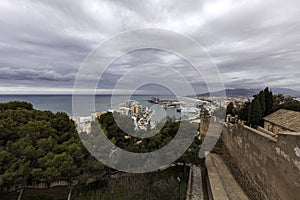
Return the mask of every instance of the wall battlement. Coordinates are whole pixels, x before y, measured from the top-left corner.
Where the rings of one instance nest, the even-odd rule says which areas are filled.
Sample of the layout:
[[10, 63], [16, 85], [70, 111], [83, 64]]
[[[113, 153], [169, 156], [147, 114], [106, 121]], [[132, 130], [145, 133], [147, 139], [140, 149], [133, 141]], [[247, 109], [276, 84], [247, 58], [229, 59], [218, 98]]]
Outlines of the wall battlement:
[[285, 133], [279, 134], [275, 137], [261, 131], [256, 130], [244, 125], [234, 124], [224, 124], [222, 135], [223, 147], [223, 156], [225, 161], [238, 181], [250, 197], [254, 199], [272, 199], [276, 200], [287, 199], [291, 200], [299, 198], [300, 194], [300, 133]]

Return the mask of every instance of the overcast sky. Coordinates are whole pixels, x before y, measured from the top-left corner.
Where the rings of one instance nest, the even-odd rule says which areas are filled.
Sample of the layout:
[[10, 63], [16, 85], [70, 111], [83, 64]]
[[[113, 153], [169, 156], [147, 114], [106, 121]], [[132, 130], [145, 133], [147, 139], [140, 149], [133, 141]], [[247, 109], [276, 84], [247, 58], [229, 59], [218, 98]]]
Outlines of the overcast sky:
[[[269, 86], [274, 87], [282, 87], [300, 90], [299, 80], [300, 76], [300, 0], [294, 0], [168, 0], [161, 1], [157, 0], [140, 1], [136, 0], [106, 0], [97, 1], [87, 0], [47, 0], [43, 1], [33, 0], [0, 0], [0, 93], [71, 93], [77, 71], [87, 55], [100, 43], [119, 33], [137, 28], [150, 27], [169, 29], [186, 35], [192, 38], [204, 47], [218, 68], [227, 88], [253, 88]], [[152, 62], [173, 66], [177, 66], [178, 70], [187, 73], [188, 63], [169, 53], [149, 49], [133, 52], [118, 59], [112, 65], [116, 67], [108, 70], [104, 79], [105, 85], [99, 89], [106, 90], [113, 88], [114, 82], [119, 79], [121, 75], [135, 66]]]

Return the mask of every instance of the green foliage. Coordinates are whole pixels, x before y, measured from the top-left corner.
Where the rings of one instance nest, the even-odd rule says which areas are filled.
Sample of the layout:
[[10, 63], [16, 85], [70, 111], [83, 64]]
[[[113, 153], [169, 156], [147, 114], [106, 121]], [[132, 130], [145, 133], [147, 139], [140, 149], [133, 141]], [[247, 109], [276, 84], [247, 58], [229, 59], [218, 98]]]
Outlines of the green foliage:
[[275, 111], [281, 109], [285, 109], [289, 110], [300, 111], [300, 102], [293, 98], [294, 97], [289, 96], [285, 97], [286, 96], [280, 94], [278, 95], [274, 95], [273, 98], [273, 102], [274, 102], [273, 106], [273, 110]]
[[265, 88], [264, 93], [265, 99], [265, 103], [264, 108], [265, 106], [264, 112], [264, 116], [266, 116], [272, 113], [274, 110], [273, 106], [274, 102], [273, 95], [271, 91], [269, 91], [269, 88]]
[[[24, 200], [66, 200], [68, 195], [69, 189], [65, 187], [52, 187], [54, 188], [40, 189], [36, 189], [28, 188], [25, 190], [24, 191], [21, 199]], [[11, 192], [4, 195], [6, 196], [1, 196], [1, 200], [14, 200], [18, 198], [18, 192], [14, 191], [16, 192]]]
[[238, 115], [241, 120], [248, 121], [248, 116], [250, 108], [251, 102], [247, 101], [249, 102], [244, 103], [244, 105], [242, 106], [238, 112]]
[[[164, 124], [158, 124], [157, 127], [163, 127], [160, 131], [155, 129], [148, 131], [140, 130], [136, 133], [145, 135], [149, 134], [154, 136], [147, 138], [143, 138], [143, 139], [131, 136], [128, 138], [124, 137], [129, 135], [124, 133], [124, 131], [120, 129], [118, 125], [120, 125], [123, 129], [123, 124], [117, 124], [114, 117], [117, 117], [117, 121], [126, 123], [125, 125], [126, 133], [129, 130], [134, 131], [134, 126], [133, 121], [129, 117], [110, 113], [106, 113], [100, 117], [99, 122], [102, 128], [107, 134], [107, 138], [109, 139], [120, 148], [133, 152], [140, 153], [151, 152], [159, 149], [167, 145], [176, 135], [180, 125], [182, 131], [188, 132], [195, 131], [194, 135], [196, 136], [198, 128], [198, 124], [191, 123], [187, 122], [175, 122], [171, 119], [167, 120]], [[199, 160], [198, 156], [200, 148], [200, 140], [195, 137], [193, 142], [190, 147], [181, 158], [180, 158], [175, 162], [180, 162], [185, 164], [192, 163], [199, 164]], [[97, 123], [95, 123], [91, 135], [96, 137], [98, 134], [96, 130]], [[180, 142], [179, 140], [178, 148], [180, 148]], [[119, 119], [123, 117], [125, 119]]]
[[256, 100], [255, 98], [250, 106], [250, 108], [248, 116], [249, 117], [248, 119], [249, 123], [253, 125], [253, 126], [257, 126], [262, 124], [263, 110], [260, 99], [256, 98]]
[[103, 165], [97, 165], [95, 160], [90, 156], [83, 146], [77, 133], [74, 122], [70, 120], [67, 114], [59, 112], [55, 114], [49, 111], [44, 111], [34, 110], [31, 104], [24, 102], [15, 102], [3, 103], [0, 104], [0, 188], [21, 184], [29, 184], [33, 182], [50, 182], [63, 179], [70, 181], [75, 179], [79, 179], [84, 174], [91, 174], [88, 170], [92, 168], [94, 173], [103, 171]]
[[254, 95], [254, 99], [250, 102], [246, 102], [243, 106], [238, 112], [239, 118], [245, 121], [250, 125], [254, 127], [261, 126], [262, 126], [264, 117], [280, 109], [285, 109], [289, 110], [300, 111], [300, 102], [290, 96], [286, 97], [285, 96], [281, 94], [277, 95], [273, 95], [269, 88], [267, 87], [256, 95]]
[[235, 111], [234, 104], [231, 102], [230, 102], [227, 107], [226, 111], [226, 115], [230, 114], [230, 115], [234, 116], [235, 115]]
[[273, 112], [273, 95], [269, 88], [267, 87], [256, 95], [254, 95], [254, 99], [250, 102], [246, 102], [242, 108], [238, 111], [239, 118], [245, 121], [250, 125], [254, 127], [261, 126], [263, 122], [262, 118], [266, 116]]
[[[188, 167], [180, 166], [175, 166], [162, 171], [153, 172], [144, 174], [118, 174], [113, 178], [109, 179], [108, 182], [107, 187], [102, 188], [95, 184], [91, 184], [84, 188], [79, 188], [75, 190], [73, 196], [72, 194], [72, 199], [76, 200], [89, 199], [109, 200], [113, 199], [128, 200], [141, 200], [139, 199], [148, 200], [175, 199], [178, 199], [180, 193], [180, 199], [185, 199], [187, 189], [188, 179], [189, 172]], [[178, 182], [177, 177], [179, 177], [182, 181]]]
[[0, 103], [0, 111], [7, 110], [7, 109], [14, 110], [20, 109], [33, 110], [33, 105], [27, 102], [13, 101], [6, 103]]
[[[92, 157], [83, 146], [77, 134], [74, 122], [70, 120], [67, 114], [59, 112], [55, 114], [49, 111], [44, 111], [34, 110], [31, 104], [23, 102], [0, 103], [0, 189], [20, 184], [26, 185], [36, 182], [50, 182], [63, 179], [69, 181], [78, 180], [80, 185], [84, 185], [90, 177], [97, 178], [101, 178], [105, 173], [105, 169], [103, 165]], [[150, 152], [161, 148], [168, 144], [176, 135], [180, 126], [185, 131], [198, 130], [198, 124], [193, 124], [186, 122], [176, 122], [172, 119], [168, 119], [165, 124], [160, 124], [157, 126], [163, 128], [155, 134], [152, 133], [158, 130], [150, 130], [149, 134], [155, 135], [149, 138], [140, 139], [135, 137], [125, 138], [125, 133], [116, 123], [111, 113], [107, 113], [98, 120], [110, 140], [118, 146], [133, 152]], [[200, 146], [200, 140], [196, 139], [182, 157], [180, 157], [176, 163], [199, 163], [198, 155]], [[94, 121], [91, 135], [81, 134], [81, 138], [87, 138], [86, 145], [94, 145], [100, 135], [97, 131], [98, 123]], [[134, 125], [132, 119], [127, 117], [118, 116], [118, 122], [124, 125], [126, 131], [134, 131]], [[145, 134], [144, 130], [137, 133]], [[160, 184], [153, 184], [160, 187]], [[142, 140], [142, 143], [137, 142]], [[170, 189], [166, 188], [166, 191]]]

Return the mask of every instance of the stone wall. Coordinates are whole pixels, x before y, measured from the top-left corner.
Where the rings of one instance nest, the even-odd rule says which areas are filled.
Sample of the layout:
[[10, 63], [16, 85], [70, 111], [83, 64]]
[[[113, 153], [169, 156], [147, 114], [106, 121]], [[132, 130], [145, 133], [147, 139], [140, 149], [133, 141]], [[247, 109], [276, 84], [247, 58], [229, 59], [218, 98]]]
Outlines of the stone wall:
[[225, 124], [222, 132], [223, 150], [224, 159], [235, 177], [249, 196], [253, 199], [284, 200], [282, 199], [294, 200], [299, 199], [300, 195], [300, 133], [292, 133], [278, 134], [276, 138], [269, 135], [246, 126], [240, 125]]

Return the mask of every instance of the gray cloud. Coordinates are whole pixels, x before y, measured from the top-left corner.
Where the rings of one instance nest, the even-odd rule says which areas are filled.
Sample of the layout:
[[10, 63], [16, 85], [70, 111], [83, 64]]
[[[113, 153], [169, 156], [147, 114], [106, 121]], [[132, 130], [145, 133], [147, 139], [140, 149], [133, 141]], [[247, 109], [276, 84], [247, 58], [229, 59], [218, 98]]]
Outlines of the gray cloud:
[[[252, 88], [264, 85], [269, 86], [284, 87], [300, 90], [299, 78], [300, 72], [299, 66], [300, 60], [300, 2], [296, 0], [275, 0], [255, 1], [245, 0], [240, 1], [226, 0], [212, 0], [199, 1], [195, 0], [179, 1], [170, 0], [162, 1], [107, 0], [97, 1], [90, 0], [70, 1], [49, 0], [44, 1], [30, 0], [2, 0], [0, 4], [0, 85], [4, 87], [20, 86], [25, 87], [44, 87], [71, 88], [77, 71], [84, 59], [92, 49], [105, 40], [118, 33], [135, 28], [150, 27], [164, 28], [180, 32], [193, 38], [204, 47], [217, 65], [224, 80], [226, 86], [231, 88], [242, 87]], [[171, 66], [183, 74], [195, 85], [205, 88], [205, 84], [201, 83], [187, 62], [177, 56], [152, 50], [133, 52], [117, 60], [107, 72], [103, 78], [105, 89], [111, 88], [122, 74], [139, 65], [153, 62]], [[93, 73], [86, 76], [87, 81], [96, 78]]]
[[38, 80], [57, 81], [69, 81], [74, 79], [75, 75], [74, 73], [66, 74], [62, 74], [54, 70], [48, 69], [40, 69], [42, 70], [36, 69], [14, 68], [8, 67], [7, 67], [1, 67], [0, 70], [0, 79], [5, 80]]

